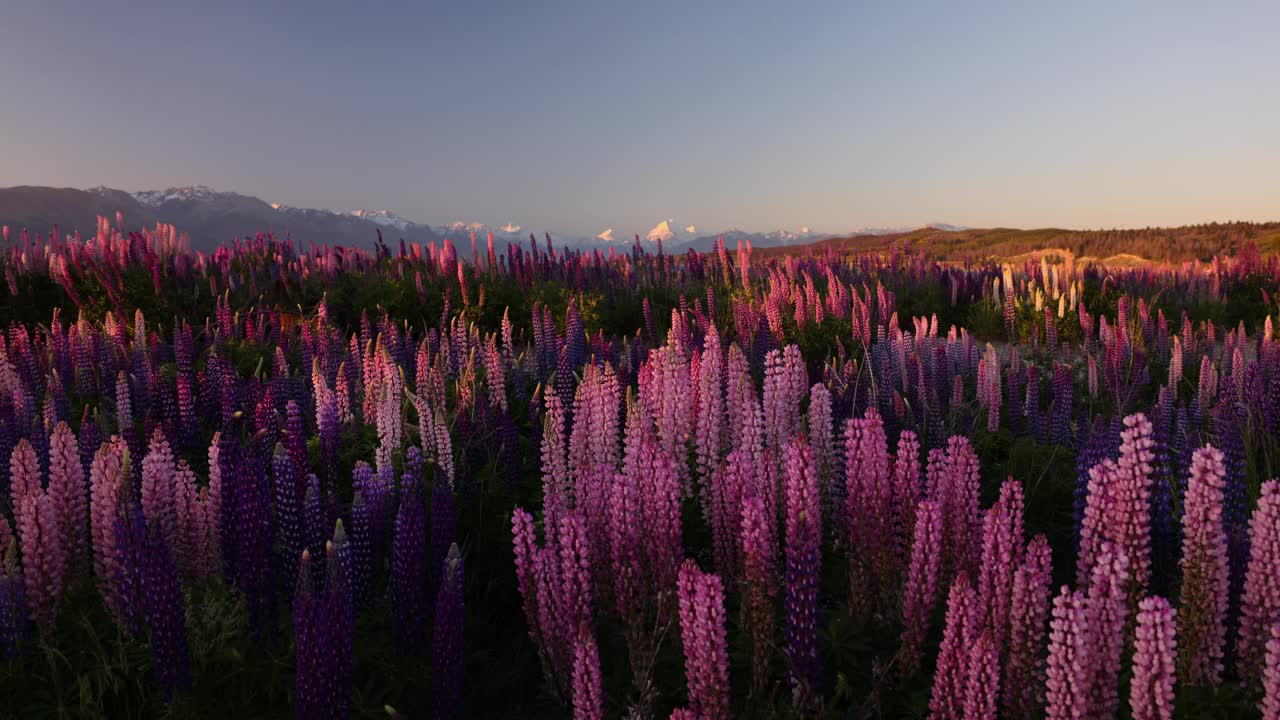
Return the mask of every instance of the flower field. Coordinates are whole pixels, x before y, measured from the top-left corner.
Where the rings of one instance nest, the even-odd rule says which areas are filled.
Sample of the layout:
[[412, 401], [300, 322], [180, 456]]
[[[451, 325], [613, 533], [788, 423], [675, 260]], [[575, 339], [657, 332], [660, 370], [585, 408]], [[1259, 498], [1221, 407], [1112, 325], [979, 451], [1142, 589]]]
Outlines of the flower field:
[[492, 238], [426, 246], [316, 247], [266, 234], [198, 254], [172, 226], [125, 233], [121, 218], [101, 218], [94, 237], [4, 231], [0, 322], [0, 717], [347, 718], [938, 718], [1280, 718], [1280, 480], [1279, 260], [1250, 248], [1215, 260], [1109, 269], [1061, 253], [1012, 263], [933, 256], [930, 247], [897, 246], [883, 253], [759, 253], [746, 246], [671, 256], [658, 245], [573, 251], [537, 241], [496, 247]]

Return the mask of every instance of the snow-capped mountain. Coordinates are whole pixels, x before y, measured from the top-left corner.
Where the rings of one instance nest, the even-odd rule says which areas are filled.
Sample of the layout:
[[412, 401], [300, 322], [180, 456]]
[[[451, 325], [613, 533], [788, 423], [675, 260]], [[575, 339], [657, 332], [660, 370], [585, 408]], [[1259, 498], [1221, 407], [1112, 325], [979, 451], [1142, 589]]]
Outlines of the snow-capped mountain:
[[614, 229], [611, 226], [595, 236], [595, 239], [599, 240], [605, 243], [610, 244], [615, 242], [614, 233]]
[[491, 231], [496, 238], [511, 240], [522, 238], [522, 229], [520, 225], [508, 222], [500, 226], [491, 226], [484, 223], [455, 221], [441, 225], [435, 226], [439, 234], [454, 240], [469, 238], [474, 233], [477, 238], [485, 238]]
[[[210, 201], [222, 195], [229, 195], [236, 196], [236, 193], [220, 193], [205, 185], [194, 185], [182, 187], [174, 187], [163, 190], [149, 190], [130, 193], [134, 199], [143, 205], [154, 208], [170, 202], [193, 202]], [[101, 190], [106, 188], [95, 188], [90, 191]]]
[[415, 223], [397, 215], [388, 210], [350, 210], [347, 214], [353, 217], [364, 219], [384, 227], [390, 227], [399, 230], [403, 230]]

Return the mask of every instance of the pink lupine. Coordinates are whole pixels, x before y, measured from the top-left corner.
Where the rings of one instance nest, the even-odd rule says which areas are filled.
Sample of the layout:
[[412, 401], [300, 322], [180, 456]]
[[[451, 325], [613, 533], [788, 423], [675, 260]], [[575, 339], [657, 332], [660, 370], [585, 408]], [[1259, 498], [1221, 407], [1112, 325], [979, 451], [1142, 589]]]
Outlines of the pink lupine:
[[1113, 717], [1119, 704], [1118, 685], [1122, 654], [1124, 649], [1128, 607], [1126, 588], [1130, 587], [1129, 562], [1122, 548], [1104, 542], [1093, 569], [1087, 593], [1089, 631], [1091, 640], [1090, 661], [1092, 680], [1090, 691], [1090, 708], [1096, 717]]
[[821, 562], [822, 519], [820, 498], [809, 449], [801, 438], [795, 438], [788, 444], [783, 465], [786, 469], [785, 600], [784, 629], [788, 670], [794, 705], [802, 712], [812, 712], [820, 701], [820, 673], [818, 639], [818, 591]]
[[594, 635], [589, 624], [583, 623], [574, 645], [574, 657], [572, 687], [572, 701], [574, 712], [574, 720], [603, 720], [603, 695], [601, 677], [600, 659]]
[[1266, 645], [1265, 660], [1265, 668], [1263, 672], [1262, 681], [1264, 695], [1260, 708], [1262, 712], [1263, 720], [1280, 720], [1280, 620], [1271, 625], [1270, 638]]
[[207, 498], [204, 503], [208, 533], [209, 552], [208, 563], [214, 568], [220, 567], [222, 560], [222, 482], [220, 457], [221, 431], [214, 431], [207, 454], [209, 473], [209, 482], [207, 488]]
[[702, 572], [690, 558], [680, 567], [678, 585], [679, 613], [690, 708], [700, 719], [724, 720], [730, 717], [728, 659], [725, 632], [724, 595], [720, 578], [716, 575]]
[[90, 531], [93, 548], [93, 570], [100, 586], [105, 592], [109, 591], [115, 571], [114, 524], [118, 513], [125, 480], [124, 457], [126, 451], [123, 440], [116, 436], [109, 442], [103, 443], [96, 452], [90, 466], [91, 502]]
[[558, 527], [560, 517], [574, 507], [574, 501], [567, 462], [566, 423], [562, 404], [557, 393], [547, 392], [544, 397], [546, 412], [543, 426], [541, 450], [544, 515], [549, 527]]
[[1004, 710], [1008, 717], [1030, 717], [1043, 702], [1044, 669], [1044, 656], [1047, 624], [1050, 612], [1050, 597], [1052, 576], [1051, 549], [1045, 536], [1041, 533], [1028, 543], [1013, 579], [1007, 657], [1004, 669]]
[[888, 587], [896, 567], [893, 523], [893, 487], [890, 475], [887, 442], [880, 416], [872, 408], [863, 419], [849, 419], [845, 432], [845, 472], [847, 495], [845, 511], [848, 519], [851, 606], [856, 614], [878, 604], [882, 594]]
[[1144, 414], [1134, 414], [1125, 418], [1119, 461], [1107, 461], [1090, 470], [1089, 492], [1081, 531], [1077, 583], [1085, 588], [1090, 581], [1091, 570], [1104, 543], [1111, 542], [1124, 552], [1130, 563], [1129, 584], [1126, 592], [1130, 609], [1135, 611], [1138, 598], [1144, 593], [1149, 583], [1151, 568], [1151, 552], [1150, 502], [1153, 450], [1152, 426]]
[[141, 496], [144, 515], [148, 523], [157, 523], [167, 545], [172, 546], [176, 532], [176, 511], [174, 499], [174, 481], [176, 469], [172, 452], [169, 445], [160, 428], [156, 428], [150, 440], [147, 454], [143, 460], [141, 474]]
[[541, 574], [541, 550], [538, 546], [532, 517], [520, 507], [515, 509], [512, 519], [513, 545], [517, 583], [522, 599], [526, 622], [530, 636], [541, 651], [545, 650], [548, 642], [539, 611], [540, 600], [544, 600], [538, 594], [538, 581]]
[[556, 590], [557, 616], [557, 629], [564, 648], [571, 650], [579, 628], [584, 623], [591, 623], [594, 615], [592, 596], [593, 583], [590, 563], [591, 551], [586, 531], [586, 523], [580, 514], [570, 514], [561, 520], [557, 537], [556, 549], [559, 563], [558, 574], [559, 586]]
[[1130, 689], [1130, 706], [1133, 720], [1170, 720], [1173, 716], [1175, 672], [1174, 664], [1178, 643], [1175, 631], [1177, 614], [1167, 600], [1153, 595], [1140, 601], [1134, 646], [1133, 673]]
[[40, 475], [40, 468], [35, 450], [25, 437], [18, 441], [11, 454], [10, 461], [10, 504], [14, 511], [15, 521], [20, 534], [24, 524], [23, 513], [23, 498], [29, 495], [38, 494], [43, 490]]
[[49, 632], [56, 616], [65, 578], [66, 558], [61, 542], [60, 523], [57, 506], [53, 498], [44, 492], [23, 495], [20, 511], [21, 523], [19, 528], [26, 592], [29, 601], [32, 619], [45, 631]]
[[175, 534], [172, 548], [175, 561], [180, 571], [187, 576], [196, 574], [197, 559], [202, 550], [202, 540], [203, 530], [199, 519], [198, 492], [194, 474], [185, 461], [179, 459], [174, 478], [174, 506]]
[[59, 422], [50, 438], [50, 466], [48, 492], [57, 510], [61, 545], [66, 553], [68, 577], [87, 574], [89, 565], [87, 532], [89, 525], [87, 491], [77, 438], [66, 422]]
[[984, 630], [969, 649], [966, 665], [966, 683], [961, 717], [965, 720], [996, 720], [998, 713], [998, 697], [1000, 690], [1000, 675], [999, 652], [989, 630]]
[[1188, 685], [1207, 683], [1217, 685], [1221, 678], [1226, 637], [1226, 618], [1229, 593], [1229, 565], [1226, 535], [1222, 518], [1226, 474], [1222, 452], [1210, 445], [1194, 451], [1185, 495], [1183, 517], [1182, 582], [1180, 594], [1181, 609], [1178, 615], [1178, 634], [1182, 648], [1179, 658], [1179, 674]]
[[8, 549], [10, 543], [14, 541], [12, 529], [8, 520], [5, 516], [0, 515], [0, 559], [4, 556]]
[[892, 504], [895, 517], [895, 529], [899, 555], [905, 562], [910, 552], [917, 507], [922, 498], [922, 490], [920, 458], [920, 444], [916, 434], [908, 429], [900, 432], [896, 453], [893, 460], [893, 473]]
[[695, 418], [695, 444], [697, 465], [699, 476], [705, 479], [718, 467], [724, 440], [725, 406], [723, 357], [719, 336], [713, 324], [707, 331], [696, 380], [697, 403], [698, 411]]
[[688, 495], [692, 488], [688, 481], [686, 455], [693, 424], [691, 383], [688, 364], [679, 347], [670, 345], [662, 348], [651, 350], [647, 364], [649, 371], [649, 380], [640, 384], [639, 397], [654, 422], [658, 441], [676, 458], [676, 467], [684, 494]]
[[747, 459], [742, 450], [734, 450], [716, 470], [705, 480], [702, 488], [703, 502], [703, 511], [712, 532], [712, 551], [716, 569], [724, 577], [733, 578], [739, 575], [740, 556], [738, 539], [741, 517], [741, 505], [744, 492], [751, 489], [747, 484], [753, 473], [746, 465]]
[[944, 623], [942, 644], [939, 649], [929, 705], [931, 718], [938, 720], [958, 720], [963, 717], [965, 691], [968, 678], [969, 651], [975, 641], [979, 626], [979, 612], [977, 596], [966, 576], [962, 574], [952, 583], [948, 596]]
[[813, 453], [824, 500], [824, 508], [830, 508], [831, 485], [835, 456], [832, 417], [831, 394], [824, 383], [815, 383], [809, 391], [808, 437]]
[[943, 526], [943, 580], [961, 572], [972, 576], [976, 568], [982, 520], [979, 498], [980, 484], [980, 470], [978, 458], [968, 439], [962, 436], [953, 436], [948, 439], [948, 448], [931, 450], [926, 472], [926, 498], [938, 502], [942, 508]]
[[1012, 588], [1016, 566], [1016, 552], [1021, 543], [1020, 538], [1015, 538], [1009, 516], [1002, 501], [998, 501], [985, 515], [983, 525], [982, 548], [979, 565], [977, 590], [982, 625], [990, 629], [993, 646], [998, 659], [1003, 655], [1005, 638], [1009, 625]]
[[1258, 504], [1249, 521], [1250, 555], [1245, 575], [1238, 640], [1237, 672], [1249, 684], [1255, 687], [1263, 675], [1263, 661], [1270, 628], [1280, 615], [1280, 480], [1269, 480], [1263, 484]]
[[935, 501], [921, 501], [917, 507], [910, 563], [903, 595], [903, 619], [904, 631], [902, 645], [905, 675], [912, 675], [920, 664], [922, 647], [929, 630], [930, 621], [937, 598], [937, 588], [941, 551], [941, 508]]
[[1046, 686], [1046, 720], [1073, 720], [1096, 717], [1091, 714], [1090, 696], [1092, 685], [1091, 632], [1087, 602], [1083, 594], [1064, 585], [1055, 599], [1050, 628]]

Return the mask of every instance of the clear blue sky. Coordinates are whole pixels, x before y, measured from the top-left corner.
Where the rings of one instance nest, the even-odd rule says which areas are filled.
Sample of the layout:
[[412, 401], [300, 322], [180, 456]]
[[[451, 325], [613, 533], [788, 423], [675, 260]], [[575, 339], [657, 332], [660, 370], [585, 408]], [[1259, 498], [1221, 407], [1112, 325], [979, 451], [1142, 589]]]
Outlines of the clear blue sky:
[[710, 231], [731, 225], [752, 229], [811, 227], [832, 230], [943, 221], [967, 225], [1114, 227], [1237, 219], [1280, 219], [1280, 2], [722, 2], [647, 0], [643, 2], [239, 2], [5, 0], [0, 23], [0, 184], [105, 185], [133, 190], [201, 183], [302, 207], [387, 208], [423, 222], [478, 221], [560, 232], [643, 232], [664, 218]]

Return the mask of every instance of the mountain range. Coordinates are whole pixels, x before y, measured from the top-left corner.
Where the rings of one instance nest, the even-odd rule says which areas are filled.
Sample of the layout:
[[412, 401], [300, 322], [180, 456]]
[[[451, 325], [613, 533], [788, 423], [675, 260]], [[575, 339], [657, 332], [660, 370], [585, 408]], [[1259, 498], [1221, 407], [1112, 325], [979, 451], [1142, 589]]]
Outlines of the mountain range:
[[[386, 241], [429, 242], [449, 238], [462, 247], [473, 233], [482, 240], [491, 231], [498, 243], [526, 241], [531, 230], [509, 222], [500, 226], [460, 222], [432, 225], [411, 221], [388, 210], [337, 211], [293, 207], [234, 192], [217, 191], [202, 185], [133, 192], [104, 187], [81, 189], [32, 186], [0, 188], [0, 225], [48, 234], [56, 224], [62, 234], [78, 231], [85, 236], [95, 233], [98, 215], [114, 220], [119, 212], [127, 229], [136, 229], [166, 223], [189, 235], [193, 249], [209, 250], [234, 238], [268, 231], [292, 237], [305, 244], [370, 246], [380, 230]], [[692, 248], [703, 252], [714, 248], [717, 238], [723, 235], [727, 247], [735, 250], [739, 241], [748, 241], [755, 247], [800, 245], [836, 237], [898, 233], [915, 228], [866, 228], [840, 233], [815, 232], [806, 227], [796, 231], [748, 232], [733, 228], [717, 233], [700, 233], [695, 225], [682, 225], [669, 219], [659, 222], [639, 239], [650, 247], [661, 241], [666, 252], [675, 253]], [[550, 233], [556, 246], [576, 247], [630, 246], [634, 239], [609, 227], [594, 236]], [[937, 224], [927, 227], [948, 230], [960, 228]]]

